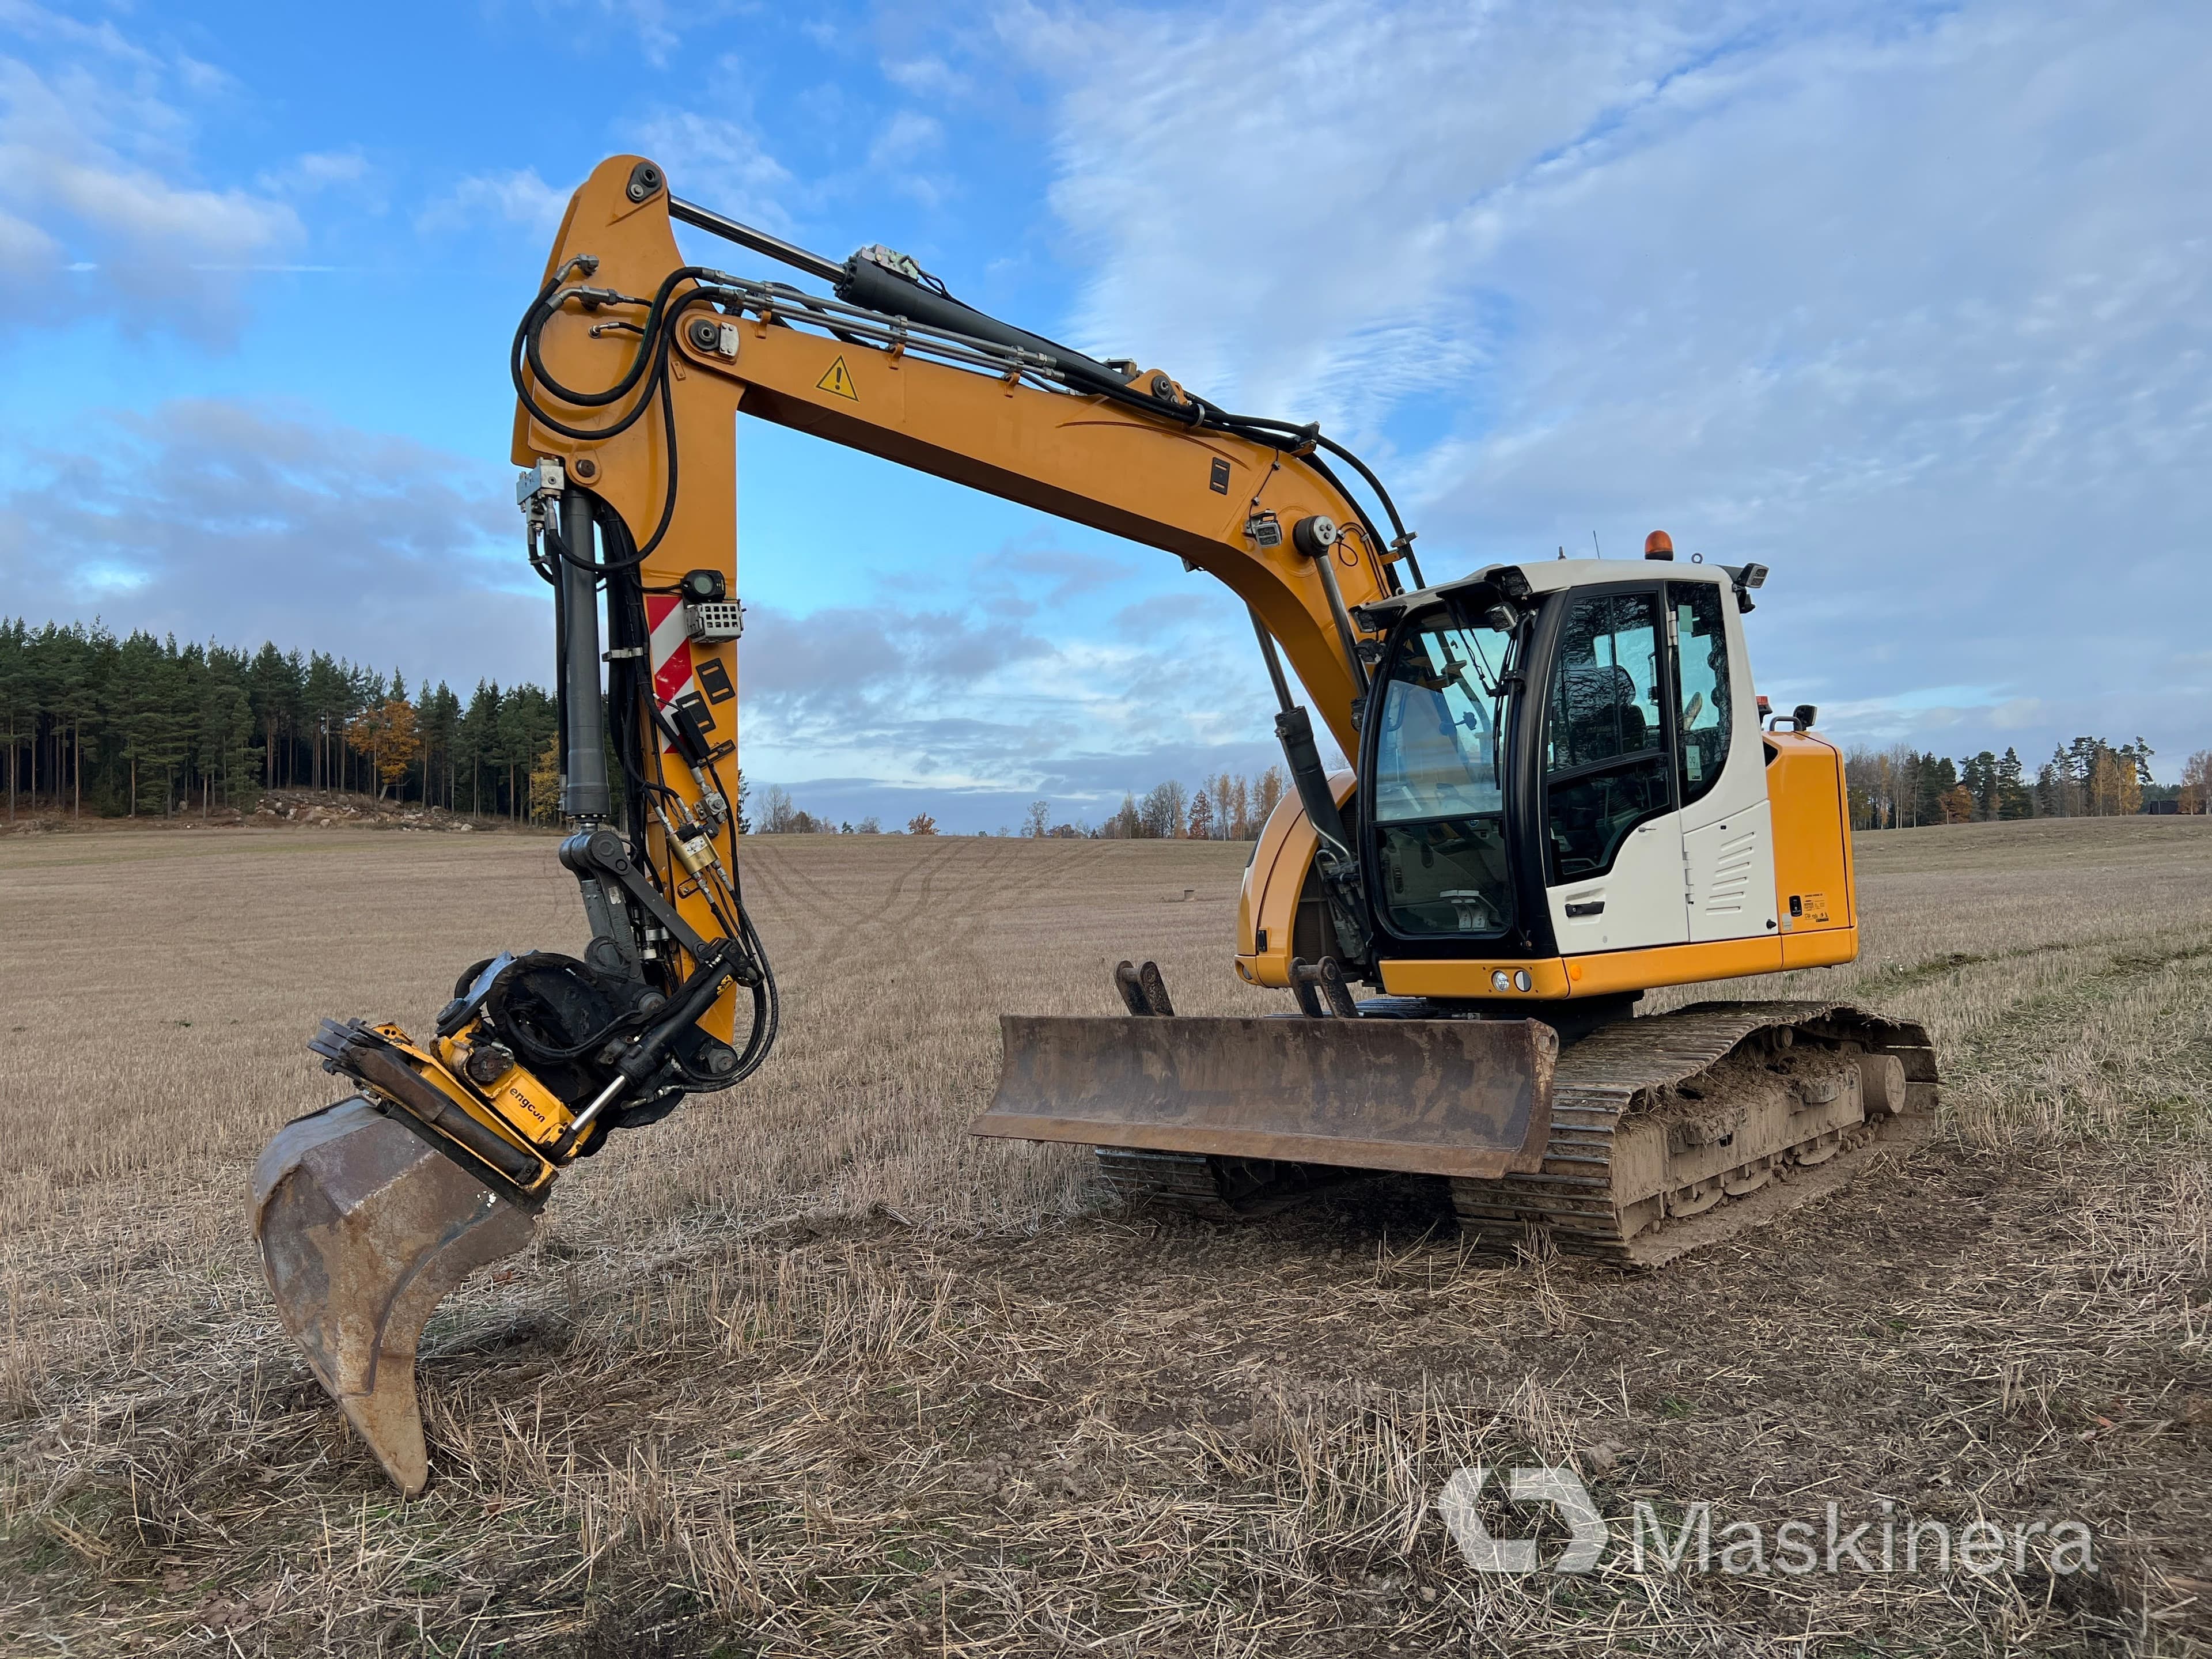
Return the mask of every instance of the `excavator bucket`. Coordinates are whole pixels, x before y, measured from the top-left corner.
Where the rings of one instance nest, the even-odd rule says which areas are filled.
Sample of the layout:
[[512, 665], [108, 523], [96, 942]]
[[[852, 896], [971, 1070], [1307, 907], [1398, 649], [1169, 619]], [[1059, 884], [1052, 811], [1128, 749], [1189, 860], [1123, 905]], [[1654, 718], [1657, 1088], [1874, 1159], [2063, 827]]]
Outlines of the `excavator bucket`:
[[253, 1224], [279, 1316], [313, 1370], [396, 1484], [410, 1498], [427, 1486], [429, 1468], [414, 1374], [417, 1342], [433, 1308], [472, 1270], [521, 1249], [532, 1237], [532, 1216], [490, 1191], [409, 1130], [356, 1096], [287, 1125], [265, 1148], [255, 1169]]
[[1221, 1157], [1492, 1179], [1540, 1170], [1548, 1128], [1557, 1033], [1537, 1021], [1146, 1017], [1086, 1018], [1002, 1016], [1002, 1067], [995, 1100], [972, 1127], [981, 1135]]

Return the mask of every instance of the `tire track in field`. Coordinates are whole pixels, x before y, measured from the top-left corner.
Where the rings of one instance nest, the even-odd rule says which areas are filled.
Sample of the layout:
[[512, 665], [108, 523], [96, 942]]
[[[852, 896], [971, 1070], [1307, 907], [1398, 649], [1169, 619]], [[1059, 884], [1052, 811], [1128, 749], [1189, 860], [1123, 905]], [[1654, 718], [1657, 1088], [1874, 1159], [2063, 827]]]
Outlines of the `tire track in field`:
[[[799, 867], [799, 860], [814, 855], [794, 849], [774, 860], [773, 872], [778, 896], [797, 905], [805, 902], [819, 913], [834, 913], [859, 927], [888, 927], [908, 919], [933, 896], [937, 872], [957, 856], [956, 846], [931, 848], [932, 854], [897, 870], [888, 890], [879, 900], [870, 896], [854, 897], [850, 888], [836, 888], [816, 874]], [[918, 879], [921, 884], [908, 901], [908, 886]]]
[[[2121, 933], [2105, 935], [2054, 939], [2027, 945], [1981, 952], [1951, 952], [1910, 963], [1893, 963], [1877, 970], [1857, 988], [1863, 992], [1887, 994], [1944, 981], [1965, 969], [2024, 962], [2039, 957], [2078, 951], [2112, 951], [2117, 962], [2148, 936], [2140, 933]], [[2181, 953], [2185, 956], [2212, 953], [2212, 945]]]
[[986, 874], [1011, 862], [1022, 870], [1021, 879], [989, 881], [981, 902], [964, 907], [940, 937], [941, 946], [976, 968], [978, 980], [995, 977], [1000, 958], [987, 953], [980, 936], [988, 927], [994, 933], [1003, 933], [1008, 915], [1022, 908], [1029, 899], [1060, 884], [1079, 855], [1070, 850], [1042, 857], [1016, 844], [994, 848], [993, 855], [983, 861], [981, 872]]
[[839, 887], [799, 866], [801, 860], [812, 855], [794, 847], [755, 861], [761, 884], [777, 908], [777, 923], [802, 935], [802, 959], [810, 963], [842, 962], [860, 953], [863, 938], [880, 931], [887, 906], [899, 900], [917, 873], [921, 877], [923, 896], [931, 890], [933, 869], [952, 856], [950, 849], [937, 851], [920, 866], [898, 870], [889, 891], [881, 901], [868, 894], [855, 896], [850, 885]]
[[[1946, 1081], [2002, 1098], [2019, 1090], [2053, 1085], [2037, 1075], [2090, 1042], [2099, 1028], [2099, 1013], [2142, 989], [2155, 990], [2161, 1012], [2171, 1012], [2195, 1003], [2201, 1016], [2206, 1004], [2201, 975], [2173, 975], [2167, 970], [2212, 956], [2212, 941], [2137, 935], [2127, 939], [2084, 943], [2083, 955], [2104, 955], [2103, 964], [2074, 982], [2030, 991], [1953, 1043]], [[2115, 1081], [2124, 1084], [2155, 1066], [2159, 1055], [2131, 1054]]]

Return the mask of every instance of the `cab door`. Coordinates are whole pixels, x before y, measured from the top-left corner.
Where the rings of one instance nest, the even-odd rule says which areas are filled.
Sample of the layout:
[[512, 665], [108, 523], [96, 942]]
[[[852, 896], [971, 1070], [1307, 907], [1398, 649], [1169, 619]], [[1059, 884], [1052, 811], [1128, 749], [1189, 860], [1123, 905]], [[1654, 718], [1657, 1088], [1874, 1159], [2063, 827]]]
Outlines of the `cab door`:
[[1553, 643], [1547, 685], [1542, 755], [1547, 896], [1556, 941], [1565, 955], [1685, 943], [1689, 939], [1674, 725], [1676, 707], [1665, 651], [1665, 589], [1656, 582], [1570, 593]]
[[1776, 936], [1773, 828], [1767, 799], [1764, 754], [1736, 605], [1729, 588], [1721, 582], [1675, 580], [1665, 584], [1667, 634], [1673, 672], [1671, 695], [1686, 937], [1692, 943]]

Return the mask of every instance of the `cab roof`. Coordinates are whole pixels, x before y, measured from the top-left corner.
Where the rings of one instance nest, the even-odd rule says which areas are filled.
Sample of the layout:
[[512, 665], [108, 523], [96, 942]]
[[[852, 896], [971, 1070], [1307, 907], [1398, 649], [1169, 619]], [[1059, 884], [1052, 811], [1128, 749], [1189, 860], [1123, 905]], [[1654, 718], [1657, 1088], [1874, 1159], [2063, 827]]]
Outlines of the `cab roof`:
[[1739, 591], [1759, 586], [1767, 573], [1765, 566], [1753, 563], [1737, 566], [1661, 560], [1557, 559], [1487, 566], [1469, 576], [1370, 602], [1354, 608], [1360, 623], [1371, 631], [1384, 631], [1404, 615], [1450, 601], [1480, 611], [1499, 602], [1517, 602], [1531, 596], [1583, 587], [1641, 580], [1699, 581], [1735, 586]]

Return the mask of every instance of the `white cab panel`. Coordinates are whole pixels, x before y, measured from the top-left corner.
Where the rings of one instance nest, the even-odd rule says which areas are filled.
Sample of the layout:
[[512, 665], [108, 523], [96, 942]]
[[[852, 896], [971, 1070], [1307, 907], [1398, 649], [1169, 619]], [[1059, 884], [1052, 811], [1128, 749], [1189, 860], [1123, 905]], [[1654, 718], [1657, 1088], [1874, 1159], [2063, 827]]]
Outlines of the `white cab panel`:
[[[1607, 874], [1553, 887], [1547, 893], [1555, 936], [1563, 955], [1686, 943], [1691, 937], [1684, 899], [1683, 848], [1680, 814], [1670, 811], [1631, 830]], [[1568, 910], [1595, 904], [1603, 907], [1595, 915], [1571, 915]], [[1770, 854], [1767, 888], [1771, 909], [1772, 888]]]
[[1688, 939], [1698, 942], [1772, 935], [1776, 932], [1774, 861], [1770, 806], [1763, 798], [1751, 807], [1683, 834]]

